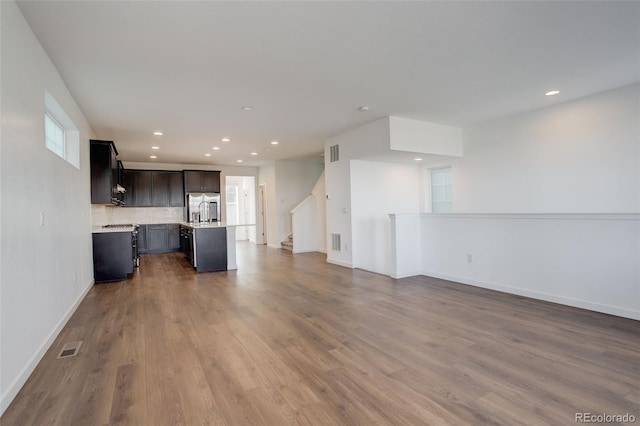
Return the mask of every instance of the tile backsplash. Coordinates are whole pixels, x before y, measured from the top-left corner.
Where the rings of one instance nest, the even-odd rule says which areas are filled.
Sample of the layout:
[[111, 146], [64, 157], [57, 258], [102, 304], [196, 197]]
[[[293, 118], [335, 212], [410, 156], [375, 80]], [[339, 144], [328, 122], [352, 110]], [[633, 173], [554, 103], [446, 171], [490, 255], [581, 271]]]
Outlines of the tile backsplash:
[[95, 205], [91, 205], [92, 223], [93, 226], [100, 226], [108, 224], [122, 224], [126, 223], [145, 224], [177, 223], [184, 221], [184, 208], [180, 207], [114, 207], [103, 205]]

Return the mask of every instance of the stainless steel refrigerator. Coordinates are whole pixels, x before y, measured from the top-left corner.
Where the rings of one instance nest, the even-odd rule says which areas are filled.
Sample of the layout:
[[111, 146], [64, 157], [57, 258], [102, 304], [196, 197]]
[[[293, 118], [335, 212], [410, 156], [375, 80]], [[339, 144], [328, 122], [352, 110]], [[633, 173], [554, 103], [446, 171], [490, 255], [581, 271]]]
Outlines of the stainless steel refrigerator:
[[221, 208], [220, 193], [187, 193], [187, 221], [192, 222], [212, 222], [221, 221]]

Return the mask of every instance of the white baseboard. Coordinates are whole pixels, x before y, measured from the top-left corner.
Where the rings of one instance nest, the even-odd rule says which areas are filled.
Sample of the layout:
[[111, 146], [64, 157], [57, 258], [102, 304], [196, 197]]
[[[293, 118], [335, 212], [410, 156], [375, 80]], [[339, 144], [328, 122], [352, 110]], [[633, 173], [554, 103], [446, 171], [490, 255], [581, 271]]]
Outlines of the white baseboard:
[[627, 318], [636, 320], [640, 320], [640, 311], [633, 310], [595, 303], [578, 299], [569, 298], [565, 297], [502, 285], [483, 282], [461, 277], [453, 276], [427, 271], [422, 271], [422, 275], [446, 280], [473, 286], [536, 299], [560, 304]]
[[327, 259], [327, 263], [329, 263], [340, 266], [346, 267], [352, 269], [353, 269], [353, 267], [351, 263], [345, 262], [329, 259]]
[[54, 328], [18, 376], [11, 384], [0, 400], [0, 416], [3, 414], [37, 366], [69, 320], [94, 284], [94, 280], [92, 280], [79, 296], [63, 317]]
[[415, 270], [413, 271], [401, 272], [395, 273], [391, 273], [390, 276], [391, 278], [398, 279], [416, 276], [420, 275], [424, 275], [421, 271]]

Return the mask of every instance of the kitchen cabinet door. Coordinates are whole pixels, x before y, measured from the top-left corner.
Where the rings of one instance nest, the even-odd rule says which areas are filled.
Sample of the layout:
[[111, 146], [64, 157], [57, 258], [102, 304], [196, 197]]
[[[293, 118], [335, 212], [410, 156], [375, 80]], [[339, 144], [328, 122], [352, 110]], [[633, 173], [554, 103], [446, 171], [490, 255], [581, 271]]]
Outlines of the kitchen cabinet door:
[[152, 205], [152, 175], [150, 171], [137, 171], [135, 177], [134, 187], [135, 197], [135, 206], [142, 207], [148, 207]]
[[139, 253], [145, 253], [148, 251], [147, 236], [147, 225], [139, 225], [138, 236], [138, 241], [137, 239]]
[[202, 177], [201, 172], [197, 171], [184, 171], [185, 188], [187, 192], [203, 192]]
[[91, 184], [91, 204], [112, 204], [118, 195], [116, 190], [118, 170], [116, 157], [117, 153], [115, 146], [112, 141], [90, 140], [90, 162]]
[[168, 248], [168, 238], [167, 225], [148, 225], [148, 250], [151, 252], [155, 252], [165, 250]]
[[185, 186], [186, 192], [199, 192], [220, 193], [220, 171], [201, 171], [185, 170], [184, 172]]
[[168, 249], [173, 251], [177, 251], [181, 249], [181, 243], [180, 224], [167, 224], [168, 231], [167, 229], [168, 235]]
[[171, 207], [184, 207], [185, 203], [184, 191], [183, 176], [182, 172], [168, 172], [168, 205]]
[[124, 195], [124, 207], [133, 207], [135, 204], [135, 187], [134, 189], [135, 172], [128, 170], [122, 170], [122, 185], [126, 191]]
[[204, 192], [215, 193], [220, 193], [220, 172], [202, 172], [202, 184]]
[[157, 207], [163, 207], [169, 205], [169, 175], [167, 172], [159, 171], [152, 171], [152, 206]]

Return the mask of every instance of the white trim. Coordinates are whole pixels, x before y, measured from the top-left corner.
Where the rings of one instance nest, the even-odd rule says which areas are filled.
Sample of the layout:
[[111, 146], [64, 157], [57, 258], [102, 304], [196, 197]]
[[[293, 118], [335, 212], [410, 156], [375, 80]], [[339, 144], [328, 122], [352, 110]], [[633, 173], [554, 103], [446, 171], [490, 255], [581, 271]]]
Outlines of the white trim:
[[502, 285], [478, 281], [462, 277], [454, 276], [428, 271], [422, 271], [422, 275], [441, 279], [451, 281], [455, 283], [473, 286], [497, 291], [510, 294], [523, 296], [564, 305], [627, 318], [640, 320], [640, 311], [633, 310], [595, 303], [587, 301], [559, 296]]
[[271, 244], [267, 244], [267, 247], [277, 249], [281, 249], [282, 247], [281, 245]]
[[348, 268], [353, 269], [353, 267], [351, 263], [341, 261], [337, 260], [329, 259], [328, 257], [327, 262], [328, 263]]
[[469, 219], [527, 219], [550, 220], [640, 220], [640, 213], [421, 213], [421, 217], [434, 218]]
[[9, 386], [7, 390], [0, 400], [0, 415], [2, 415], [16, 396], [29, 377], [33, 372], [69, 320], [94, 284], [93, 278], [88, 285], [81, 293], [74, 303], [45, 340], [40, 347], [34, 354], [20, 373], [13, 382]]
[[389, 276], [394, 279], [400, 279], [404, 278], [417, 276], [421, 275], [425, 275], [420, 271], [416, 270], [412, 270], [412, 271], [392, 273]]

